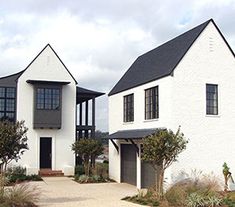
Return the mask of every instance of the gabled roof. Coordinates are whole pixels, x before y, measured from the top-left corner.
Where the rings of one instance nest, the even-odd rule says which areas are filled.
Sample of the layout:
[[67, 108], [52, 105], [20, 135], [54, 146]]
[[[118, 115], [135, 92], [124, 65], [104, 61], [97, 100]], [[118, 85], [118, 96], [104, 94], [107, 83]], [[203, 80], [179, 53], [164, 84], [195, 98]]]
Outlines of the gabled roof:
[[25, 70], [24, 69], [18, 78], [23, 74], [23, 72], [27, 70], [32, 63], [37, 59], [44, 50], [48, 47], [52, 50], [61, 63], [70, 75], [77, 85], [77, 81], [76, 80], [67, 68], [66, 66], [55, 51], [51, 46], [50, 44], [47, 44], [41, 51], [29, 64], [25, 69]]
[[126, 90], [158, 79], [172, 74], [173, 71], [195, 41], [210, 22], [212, 22], [215, 26], [229, 48], [232, 53], [234, 54], [232, 50], [219, 30], [212, 19], [211, 19], [196, 27], [178, 36], [173, 39], [150, 51], [140, 56], [136, 60], [113, 88], [110, 92], [108, 96], [113, 95]]

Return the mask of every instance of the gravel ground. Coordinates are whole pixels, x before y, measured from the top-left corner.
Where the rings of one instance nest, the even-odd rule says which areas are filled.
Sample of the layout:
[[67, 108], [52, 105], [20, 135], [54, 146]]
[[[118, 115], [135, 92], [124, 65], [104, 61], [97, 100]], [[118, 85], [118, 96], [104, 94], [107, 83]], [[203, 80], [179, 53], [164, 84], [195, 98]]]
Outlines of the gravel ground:
[[83, 184], [79, 184], [75, 182], [70, 178], [64, 177], [49, 177], [47, 178], [43, 178], [44, 182], [33, 182], [30, 184], [38, 186], [42, 193], [40, 197], [39, 206], [46, 207], [60, 207], [64, 206], [69, 207], [127, 207], [138, 207], [142, 206], [125, 201], [123, 201], [120, 199], [126, 196], [131, 196], [137, 193], [137, 189], [133, 186], [128, 184], [122, 183], [115, 183]]

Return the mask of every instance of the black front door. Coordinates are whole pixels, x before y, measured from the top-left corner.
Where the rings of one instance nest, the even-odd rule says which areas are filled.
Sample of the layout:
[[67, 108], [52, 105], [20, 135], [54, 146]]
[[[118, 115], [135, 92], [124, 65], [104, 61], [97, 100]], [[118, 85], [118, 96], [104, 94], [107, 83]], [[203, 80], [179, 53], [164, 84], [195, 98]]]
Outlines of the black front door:
[[52, 138], [48, 137], [41, 137], [40, 140], [40, 169], [44, 169], [47, 168], [51, 169], [51, 157], [52, 153], [51, 155], [52, 145]]

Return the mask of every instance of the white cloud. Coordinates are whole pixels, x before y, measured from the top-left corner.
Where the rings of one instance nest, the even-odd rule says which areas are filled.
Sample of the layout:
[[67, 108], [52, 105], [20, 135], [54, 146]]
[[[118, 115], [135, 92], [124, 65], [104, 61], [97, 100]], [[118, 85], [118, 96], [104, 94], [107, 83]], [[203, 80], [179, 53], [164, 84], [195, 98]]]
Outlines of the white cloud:
[[[159, 0], [128, 0], [124, 1], [116, 0], [88, 0], [84, 1], [80, 0], [76, 1], [72, 0], [42, 0], [38, 1], [28, 0], [10, 0], [1, 2], [0, 15], [0, 64], [1, 66], [0, 75], [12, 73], [24, 69], [27, 65], [47, 43], [51, 43], [52, 46], [78, 81], [80, 85], [92, 89], [108, 93], [112, 87], [129, 67], [138, 56], [151, 49], [185, 31], [213, 17], [229, 42], [234, 49], [235, 47], [235, 28], [231, 25], [235, 25], [235, 4], [234, 0], [177, 0], [179, 1], [166, 0], [163, 2]], [[97, 125], [98, 129], [107, 130], [107, 97], [102, 97], [97, 100]]]

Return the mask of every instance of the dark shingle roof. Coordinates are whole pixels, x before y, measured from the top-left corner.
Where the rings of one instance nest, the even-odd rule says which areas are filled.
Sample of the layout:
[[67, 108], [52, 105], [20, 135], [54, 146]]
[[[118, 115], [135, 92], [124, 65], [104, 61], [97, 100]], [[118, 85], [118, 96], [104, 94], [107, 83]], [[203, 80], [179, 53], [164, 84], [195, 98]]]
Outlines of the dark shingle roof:
[[125, 130], [121, 130], [109, 135], [109, 139], [138, 139], [143, 138], [147, 136], [155, 133], [157, 129], [156, 128], [154, 128], [149, 129], [141, 129]]
[[87, 101], [93, 98], [96, 98], [105, 94], [105, 93], [95, 91], [80, 87], [77, 86], [76, 89], [76, 102], [77, 104], [82, 103], [85, 101]]
[[191, 46], [204, 29], [212, 19], [207, 21], [192, 29], [163, 44], [160, 46], [138, 57], [128, 70], [110, 92], [109, 96], [120, 92], [143, 84], [166, 76], [170, 75]]

